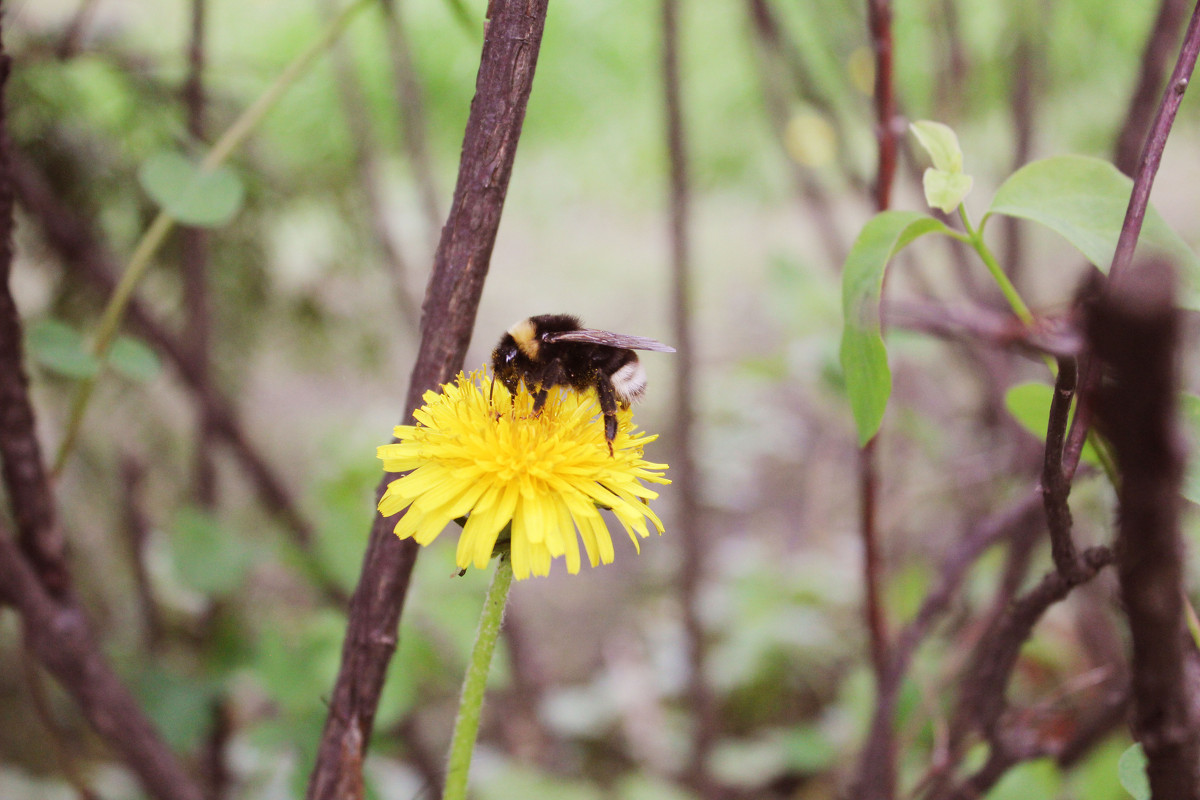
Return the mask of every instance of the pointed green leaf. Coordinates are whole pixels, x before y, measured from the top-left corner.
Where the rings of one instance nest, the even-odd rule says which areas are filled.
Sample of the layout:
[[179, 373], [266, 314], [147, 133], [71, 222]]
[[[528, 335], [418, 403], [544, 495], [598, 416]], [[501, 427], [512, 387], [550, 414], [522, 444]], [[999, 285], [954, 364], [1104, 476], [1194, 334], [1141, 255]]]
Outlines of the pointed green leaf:
[[144, 341], [128, 336], [118, 336], [110, 347], [107, 357], [107, 363], [116, 371], [128, 379], [139, 382], [149, 382], [159, 375], [161, 365], [157, 355]]
[[244, 192], [241, 181], [229, 166], [221, 166], [207, 171], [175, 152], [159, 152], [146, 159], [138, 173], [140, 183], [149, 196], [168, 214], [181, 224], [202, 227], [220, 227], [229, 221], [241, 206]]
[[952, 213], [968, 195], [973, 185], [973, 177], [959, 172], [950, 172], [928, 167], [923, 174], [923, 187], [926, 201], [929, 206], [938, 209], [947, 214]]
[[[1011, 175], [997, 191], [988, 214], [998, 213], [1039, 222], [1063, 236], [1093, 264], [1106, 273], [1110, 266], [1132, 190], [1132, 181], [1105, 160], [1075, 155], [1063, 155], [1040, 160], [1027, 165]], [[1138, 248], [1139, 255], [1158, 254], [1171, 260], [1179, 271], [1181, 279], [1180, 306], [1200, 311], [1200, 259], [1180, 236], [1172, 230], [1154, 209], [1147, 210]]]
[[941, 123], [925, 120], [920, 120], [910, 124], [910, 129], [924, 150], [928, 153], [935, 169], [951, 173], [961, 173], [963, 169], [963, 155], [955, 132], [948, 126]]
[[1147, 761], [1140, 744], [1135, 743], [1124, 752], [1118, 761], [1117, 770], [1120, 783], [1136, 800], [1151, 800], [1151, 792], [1146, 770]]
[[864, 226], [849, 253], [843, 268], [843, 309], [844, 325], [840, 349], [840, 357], [860, 445], [865, 445], [879, 429], [891, 390], [891, 377], [880, 325], [880, 301], [884, 276], [888, 262], [893, 256], [916, 238], [931, 232], [950, 233], [950, 229], [938, 220], [921, 213], [904, 211], [887, 211], [877, 215]]
[[1184, 393], [1180, 397], [1181, 409], [1181, 416], [1188, 431], [1191, 444], [1188, 466], [1185, 473], [1181, 494], [1191, 502], [1200, 505], [1200, 396]]
[[32, 359], [46, 368], [65, 377], [79, 379], [92, 377], [99, 372], [99, 363], [85, 344], [82, 335], [71, 326], [58, 320], [46, 319], [34, 324], [26, 333], [26, 343]]

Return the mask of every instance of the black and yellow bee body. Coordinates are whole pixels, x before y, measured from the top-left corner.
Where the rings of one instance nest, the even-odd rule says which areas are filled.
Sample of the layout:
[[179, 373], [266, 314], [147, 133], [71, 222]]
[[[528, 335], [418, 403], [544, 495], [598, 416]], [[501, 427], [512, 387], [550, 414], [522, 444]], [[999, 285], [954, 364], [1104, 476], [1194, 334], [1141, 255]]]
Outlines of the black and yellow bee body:
[[515, 324], [503, 335], [492, 356], [493, 374], [515, 395], [521, 380], [534, 395], [534, 411], [539, 412], [544, 407], [548, 391], [555, 387], [566, 387], [579, 392], [595, 389], [605, 421], [605, 437], [611, 452], [617, 429], [616, 409], [627, 407], [643, 395], [647, 382], [645, 370], [634, 350], [675, 352], [673, 348], [651, 339], [583, 328], [578, 318], [570, 315], [557, 314], [530, 317]]

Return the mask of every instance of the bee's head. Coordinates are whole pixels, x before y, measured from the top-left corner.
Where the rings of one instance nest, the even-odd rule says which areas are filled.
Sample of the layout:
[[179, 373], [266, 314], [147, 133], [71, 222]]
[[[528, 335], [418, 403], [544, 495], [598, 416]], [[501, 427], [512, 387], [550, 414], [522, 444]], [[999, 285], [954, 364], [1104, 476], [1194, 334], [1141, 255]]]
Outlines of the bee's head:
[[494, 373], [501, 374], [511, 369], [521, 349], [511, 335], [506, 333], [492, 353], [492, 365]]

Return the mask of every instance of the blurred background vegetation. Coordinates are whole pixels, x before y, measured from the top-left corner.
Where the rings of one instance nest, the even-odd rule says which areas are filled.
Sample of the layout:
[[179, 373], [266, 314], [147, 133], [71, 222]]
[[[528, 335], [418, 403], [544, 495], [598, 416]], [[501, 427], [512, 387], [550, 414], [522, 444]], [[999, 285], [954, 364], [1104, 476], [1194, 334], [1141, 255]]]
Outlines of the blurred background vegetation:
[[[299, 798], [311, 767], [345, 631], [344, 601], [358, 575], [380, 469], [374, 451], [399, 420], [417, 340], [416, 311], [449, 201], [479, 57], [484, 4], [478, 0], [396, 2], [410, 61], [397, 60], [395, 31], [372, 6], [266, 119], [232, 163], [247, 192], [239, 214], [206, 236], [209, 391], [197, 390], [151, 340], [100, 381], [77, 451], [56, 488], [77, 582], [114, 662], [172, 745], [233, 798]], [[710, 771], [736, 797], [831, 798], [850, 776], [874, 702], [861, 615], [855, 435], [839, 381], [839, 261], [870, 214], [875, 147], [865, 3], [711, 0], [683, 5], [683, 92], [691, 161], [697, 428], [706, 553], [700, 612], [711, 644], [705, 671], [720, 712]], [[25, 323], [38, 421], [47, 452], [58, 446], [75, 383], [72, 343], [93, 332], [107, 296], [49, 228], [55, 218], [88, 232], [85, 248], [123, 266], [157, 209], [137, 179], [140, 165], [161, 150], [201, 156], [184, 98], [193, 7], [187, 2], [20, 0], [4, 4], [9, 134], [27, 177], [46, 191], [42, 206], [21, 193], [13, 288]], [[501, 330], [531, 313], [575, 312], [592, 326], [670, 340], [666, 168], [659, 5], [618, 0], [602, 4], [552, 2], [532, 97], [467, 367], [483, 364]], [[668, 531], [636, 553], [618, 537], [615, 565], [518, 584], [472, 776], [479, 798], [689, 798], [676, 777], [695, 721], [682, 701], [688, 670], [676, 580], [680, 544], [670, 487], [656, 504]], [[1022, 162], [1067, 151], [1110, 158], [1134, 91], [1156, 4], [1089, 0], [1067, 3], [901, 0], [894, 5], [895, 83], [901, 113], [954, 125], [977, 185], [967, 207], [984, 208], [994, 187]], [[892, 339], [896, 390], [881, 451], [886, 610], [896, 624], [910, 618], [934, 581], [940, 553], [975, 521], [1034, 487], [1041, 447], [1004, 413], [998, 390], [1045, 374], [1042, 364], [896, 330]], [[486, 576], [452, 577], [452, 541], [440, 541], [420, 557], [368, 764], [369, 792], [379, 798], [427, 797], [440, 767]], [[319, 33], [335, 3], [196, 0], [204, 5], [204, 140], [209, 144]], [[1122, 634], [1094, 610], [1113, 601], [1112, 587], [1101, 581], [1050, 612], [1025, 650], [1011, 691], [1069, 737], [1077, 709], [1094, 702]], [[921, 648], [897, 710], [902, 787], [912, 788], [936, 758], [952, 682], [1006, 562], [999, 547], [981, 558], [938, 636]], [[16, 617], [0, 615], [0, 795], [13, 799], [76, 797], [27, 687]], [[1124, 798], [1115, 763], [1130, 741], [1121, 724], [1067, 770], [1044, 758], [1015, 767], [988, 797]], [[1060, 239], [1031, 229], [1015, 234], [993, 231], [1035, 310], [1064, 309], [1086, 267]], [[1197, 103], [1185, 99], [1152, 199], [1189, 243], [1198, 239]], [[137, 302], [185, 347], [194, 342], [195, 304], [182, 262], [189, 243], [175, 233], [138, 289]], [[928, 244], [901, 261], [889, 283], [891, 297], [955, 300], [984, 282], [961, 271], [952, 250]], [[51, 686], [48, 712], [101, 798], [138, 797], [136, 785]], [[1075, 485], [1078, 536], [1109, 542], [1112, 494], [1094, 478]], [[649, 354], [650, 394], [636, 419], [648, 431], [670, 430], [672, 364]], [[245, 437], [241, 450], [203, 423], [206, 394], [225, 397]], [[894, 207], [921, 210], [920, 159], [904, 156]], [[282, 501], [247, 471], [249, 450], [276, 481]], [[671, 462], [677, 443], [665, 436], [647, 450], [650, 460]], [[763, 36], [762, 9], [778, 24], [779, 48]], [[1044, 547], [1032, 551], [1035, 576], [1049, 563]], [[427, 151], [414, 159], [413, 130]]]

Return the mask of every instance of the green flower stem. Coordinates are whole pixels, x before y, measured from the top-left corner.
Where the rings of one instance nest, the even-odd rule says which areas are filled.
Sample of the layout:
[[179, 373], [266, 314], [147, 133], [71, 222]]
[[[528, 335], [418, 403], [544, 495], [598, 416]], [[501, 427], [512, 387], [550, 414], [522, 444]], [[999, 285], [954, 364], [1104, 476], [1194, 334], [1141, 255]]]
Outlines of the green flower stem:
[[481, 712], [491, 660], [494, 652], [513, 575], [510, 558], [506, 555], [501, 557], [482, 610], [475, 643], [464, 681], [450, 749], [443, 800], [465, 800], [470, 763], [479, 728]]
[[[273, 82], [231, 125], [213, 146], [200, 165], [203, 171], [210, 172], [223, 163], [249, 136], [276, 103], [313, 65], [319, 56], [330, 48], [356, 14], [377, 0], [355, 0], [327, 25], [320, 37], [286, 67]], [[92, 347], [93, 353], [102, 364], [115, 337], [134, 289], [148, 269], [154, 256], [175, 224], [176, 220], [164, 211], [160, 211], [137, 245], [103, 313]], [[77, 440], [87, 406], [100, 373], [82, 380], [76, 392], [61, 444], [57, 452], [52, 473], [55, 478], [59, 475]]]
[[983, 239], [983, 224], [978, 230], [972, 227], [964, 205], [960, 203], [959, 210], [961, 219], [968, 234], [971, 245], [979, 255], [1016, 315], [1026, 326], [1030, 326], [1035, 322], [1032, 313], [1018, 293], [1016, 288], [1001, 267]]

